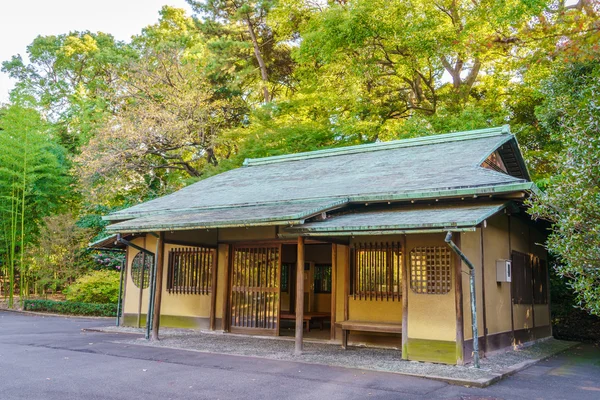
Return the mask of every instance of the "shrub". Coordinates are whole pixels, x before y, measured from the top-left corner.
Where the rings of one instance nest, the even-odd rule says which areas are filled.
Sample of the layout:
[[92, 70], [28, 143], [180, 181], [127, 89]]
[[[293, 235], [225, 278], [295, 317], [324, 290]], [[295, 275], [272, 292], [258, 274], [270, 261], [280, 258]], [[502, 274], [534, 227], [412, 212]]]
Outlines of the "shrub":
[[28, 311], [47, 312], [63, 314], [81, 315], [88, 316], [94, 316], [115, 317], [117, 313], [117, 304], [102, 304], [86, 303], [66, 301], [40, 300], [24, 300], [23, 309]]
[[87, 303], [98, 303], [102, 304], [109, 303], [117, 303], [118, 299], [119, 283], [119, 272], [104, 270], [98, 270], [77, 279], [76, 282], [68, 287], [65, 292], [67, 301]]

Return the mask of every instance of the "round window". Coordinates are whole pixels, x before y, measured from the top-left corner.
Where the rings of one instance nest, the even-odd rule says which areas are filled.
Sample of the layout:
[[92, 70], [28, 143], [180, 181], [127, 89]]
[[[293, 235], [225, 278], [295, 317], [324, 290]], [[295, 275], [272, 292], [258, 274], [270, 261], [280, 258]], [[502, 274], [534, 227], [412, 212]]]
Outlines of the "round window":
[[134, 258], [132, 263], [131, 274], [132, 280], [136, 287], [144, 289], [148, 288], [149, 284], [150, 270], [152, 266], [153, 262], [153, 257], [142, 252], [139, 252]]

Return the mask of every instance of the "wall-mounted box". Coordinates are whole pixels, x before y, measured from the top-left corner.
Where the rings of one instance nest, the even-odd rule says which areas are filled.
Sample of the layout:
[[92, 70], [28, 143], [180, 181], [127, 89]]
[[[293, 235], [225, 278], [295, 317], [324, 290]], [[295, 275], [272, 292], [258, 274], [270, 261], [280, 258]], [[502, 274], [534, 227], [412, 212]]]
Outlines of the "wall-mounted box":
[[496, 263], [496, 270], [497, 282], [511, 282], [511, 268], [512, 264], [511, 260], [497, 260]]

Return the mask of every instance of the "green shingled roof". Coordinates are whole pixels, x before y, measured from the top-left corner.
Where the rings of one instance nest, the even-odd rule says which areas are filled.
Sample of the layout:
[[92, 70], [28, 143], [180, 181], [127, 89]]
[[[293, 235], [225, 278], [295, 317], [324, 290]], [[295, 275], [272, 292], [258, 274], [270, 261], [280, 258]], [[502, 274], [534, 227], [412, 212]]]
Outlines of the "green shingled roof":
[[[111, 214], [105, 218], [114, 222], [132, 220], [128, 225], [112, 225], [109, 230], [117, 232], [123, 229], [143, 229], [159, 228], [158, 220], [153, 226], [150, 221], [160, 215], [178, 215], [178, 220], [189, 229], [194, 225], [185, 221], [194, 219], [198, 226], [208, 226], [212, 217], [217, 224], [222, 213], [235, 213], [236, 217], [228, 217], [231, 224], [239, 222], [241, 226], [250, 218], [253, 224], [277, 220], [281, 215], [253, 219], [242, 214], [252, 206], [267, 206], [311, 202], [360, 202], [406, 200], [493, 194], [535, 190], [535, 185], [531, 183], [515, 138], [506, 127], [488, 129], [377, 143], [259, 159], [247, 160], [245, 166], [205, 179], [169, 195]], [[481, 162], [496, 150], [512, 155], [510, 175], [481, 167]], [[238, 208], [241, 214], [231, 211]]]
[[114, 224], [106, 228], [108, 232], [146, 232], [191, 229], [201, 229], [277, 225], [292, 225], [303, 223], [305, 219], [325, 211], [341, 207], [347, 201], [343, 200], [330, 201], [323, 201], [292, 203], [272, 205], [262, 205], [232, 208], [217, 208], [201, 211], [168, 214], [143, 217]]
[[366, 207], [360, 210], [343, 214], [335, 215], [323, 221], [309, 223], [285, 229], [285, 233], [311, 236], [326, 235], [337, 236], [367, 234], [377, 231], [380, 235], [386, 231], [401, 231], [408, 233], [413, 230], [426, 230], [435, 229], [442, 230], [473, 229], [483, 221], [507, 207], [511, 206], [510, 202], [494, 202], [445, 204], [413, 205], [371, 211]]

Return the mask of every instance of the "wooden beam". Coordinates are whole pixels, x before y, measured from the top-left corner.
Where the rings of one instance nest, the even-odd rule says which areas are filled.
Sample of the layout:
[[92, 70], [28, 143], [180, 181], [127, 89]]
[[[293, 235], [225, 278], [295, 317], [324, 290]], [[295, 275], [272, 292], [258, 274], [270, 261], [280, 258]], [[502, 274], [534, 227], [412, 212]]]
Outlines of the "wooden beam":
[[[464, 329], [463, 306], [462, 272], [462, 262], [460, 258], [456, 253], [453, 256], [455, 284], [455, 299], [456, 321], [456, 356], [458, 365], [462, 365], [464, 358]], [[453, 234], [453, 242], [460, 248], [460, 233]]]
[[330, 324], [331, 326], [330, 339], [335, 341], [335, 336], [336, 330], [335, 326], [336, 318], [336, 311], [337, 283], [336, 285], [337, 277], [337, 244], [332, 244], [331, 248], [332, 258], [331, 282], [332, 286], [331, 291], [331, 320]]
[[157, 265], [155, 266], [156, 274], [155, 290], [153, 315], [151, 337], [153, 341], [159, 340], [160, 316], [161, 301], [162, 295], [162, 290], [164, 259], [164, 232], [160, 232], [157, 241], [156, 261]]
[[300, 236], [299, 235], [297, 245], [297, 265], [296, 272], [297, 270], [296, 281], [296, 315], [295, 338], [295, 355], [301, 355], [303, 348], [303, 337], [304, 301], [304, 266], [305, 260], [304, 237]]
[[404, 234], [402, 242], [402, 265], [401, 282], [402, 304], [402, 357], [404, 360], [408, 360], [408, 292], [410, 277], [408, 270], [408, 261], [409, 253], [407, 245], [407, 236]]
[[218, 262], [218, 249], [214, 250], [211, 267], [211, 283], [210, 304], [209, 327], [211, 331], [215, 331], [216, 315], [216, 310], [217, 288]]
[[222, 308], [221, 329], [226, 332], [228, 328], [229, 316], [229, 304], [230, 292], [231, 288], [229, 283], [230, 277], [232, 273], [230, 259], [231, 261], [231, 246], [227, 244], [223, 244], [224, 248], [225, 259], [222, 264], [225, 268], [224, 279]]

